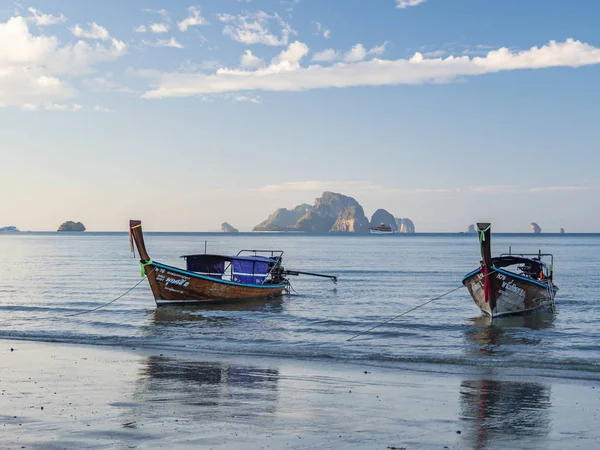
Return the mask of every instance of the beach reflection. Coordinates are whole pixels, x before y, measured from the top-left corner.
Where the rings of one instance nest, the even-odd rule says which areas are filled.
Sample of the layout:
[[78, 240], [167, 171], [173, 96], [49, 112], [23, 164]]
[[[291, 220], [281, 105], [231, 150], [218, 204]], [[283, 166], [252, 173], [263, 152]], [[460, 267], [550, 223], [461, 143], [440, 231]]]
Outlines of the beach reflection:
[[[260, 299], [240, 301], [232, 301], [190, 305], [173, 305], [158, 307], [148, 312], [148, 323], [140, 328], [146, 336], [163, 336], [179, 328], [187, 328], [186, 333], [195, 332], [201, 333], [203, 329], [222, 329], [235, 326], [241, 319], [245, 312], [269, 312], [281, 313], [283, 309], [283, 299]], [[183, 338], [190, 338], [187, 334]]]
[[176, 417], [186, 420], [210, 419], [249, 420], [271, 415], [275, 412], [278, 395], [277, 388], [280, 373], [277, 369], [243, 365], [216, 361], [200, 361], [159, 356], [149, 356], [143, 363], [140, 369], [134, 395], [135, 400], [149, 406], [144, 414], [159, 417]]
[[[460, 402], [461, 408], [460, 418], [469, 424], [464, 437], [468, 442], [470, 448], [481, 450], [488, 448], [505, 448], [502, 444], [508, 448], [524, 448], [528, 439], [536, 443], [535, 448], [543, 448], [540, 438], [549, 434], [550, 426], [551, 391], [549, 385], [533, 382], [485, 380], [466, 380], [461, 382], [460, 395]], [[506, 440], [513, 440], [512, 445]]]
[[476, 345], [471, 349], [474, 354], [491, 356], [500, 351], [507, 350], [501, 347], [518, 346], [536, 346], [543, 342], [539, 334], [527, 331], [548, 329], [554, 326], [555, 315], [550, 313], [542, 313], [538, 314], [523, 316], [511, 316], [492, 319], [487, 316], [481, 316], [470, 320], [473, 325], [466, 330], [465, 334], [466, 340]]
[[[203, 313], [210, 313], [222, 311], [226, 314], [230, 312], [260, 311], [271, 312], [283, 312], [283, 299], [281, 297], [274, 299], [255, 299], [240, 301], [221, 301], [212, 303], [188, 305], [171, 305], [158, 307], [149, 312], [155, 325], [176, 325], [182, 322], [194, 322], [207, 320], [207, 316]], [[225, 321], [230, 319], [225, 316], [219, 318]], [[208, 318], [213, 319], [216, 317], [212, 313]]]

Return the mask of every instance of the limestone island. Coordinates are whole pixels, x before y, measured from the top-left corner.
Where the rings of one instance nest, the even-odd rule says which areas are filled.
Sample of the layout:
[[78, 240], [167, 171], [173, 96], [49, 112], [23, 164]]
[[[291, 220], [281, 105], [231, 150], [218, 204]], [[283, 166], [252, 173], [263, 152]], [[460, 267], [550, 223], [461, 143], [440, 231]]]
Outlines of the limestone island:
[[13, 226], [6, 226], [4, 227], [0, 227], [0, 232], [7, 233], [13, 233], [20, 232], [20, 231], [17, 227]]
[[290, 210], [283, 208], [278, 209], [252, 230], [256, 232], [277, 231], [314, 233], [369, 233], [370, 228], [384, 224], [390, 226], [394, 232], [403, 233], [414, 233], [416, 228], [410, 219], [396, 218], [385, 209], [378, 209], [369, 220], [365, 215], [363, 208], [354, 198], [338, 193], [326, 191], [311, 205], [304, 203]]
[[84, 232], [86, 229], [84, 225], [80, 222], [67, 221], [60, 225], [60, 226], [57, 231], [60, 232]]
[[536, 234], [540, 234], [541, 232], [541, 228], [537, 223], [533, 222], [531, 223], [530, 224], [530, 228], [532, 232], [532, 233]]
[[229, 224], [230, 223], [224, 222], [225, 223], [221, 224], [221, 231], [227, 233], [237, 233], [240, 231]]

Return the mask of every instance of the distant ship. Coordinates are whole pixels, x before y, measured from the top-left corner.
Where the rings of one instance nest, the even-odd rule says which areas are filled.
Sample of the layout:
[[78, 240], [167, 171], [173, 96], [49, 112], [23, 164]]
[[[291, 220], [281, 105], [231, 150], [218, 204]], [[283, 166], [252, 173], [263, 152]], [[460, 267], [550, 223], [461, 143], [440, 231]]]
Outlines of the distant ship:
[[371, 234], [393, 234], [394, 232], [390, 226], [383, 223], [375, 227], [372, 227], [369, 229]]

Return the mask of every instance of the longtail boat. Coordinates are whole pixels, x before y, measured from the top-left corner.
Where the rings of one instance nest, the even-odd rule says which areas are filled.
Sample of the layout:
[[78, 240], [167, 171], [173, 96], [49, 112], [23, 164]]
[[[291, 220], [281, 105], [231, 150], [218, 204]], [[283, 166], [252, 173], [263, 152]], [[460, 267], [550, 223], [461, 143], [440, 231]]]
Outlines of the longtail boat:
[[307, 275], [328, 278], [337, 283], [337, 276], [290, 270], [286, 270], [282, 265], [283, 250], [241, 250], [235, 255], [192, 254], [182, 256], [186, 261], [186, 269], [180, 268], [152, 261], [146, 249], [140, 220], [131, 220], [129, 226], [132, 251], [134, 243], [138, 250], [143, 276], [147, 277], [157, 305], [197, 303], [230, 300], [244, 300], [277, 297], [289, 288], [290, 284], [286, 276]]
[[520, 254], [512, 253], [512, 249], [496, 257], [491, 256], [491, 223], [477, 223], [482, 260], [479, 267], [465, 276], [462, 282], [468, 289], [477, 306], [486, 314], [492, 317], [527, 314], [549, 309], [554, 312], [555, 298], [558, 288], [553, 281], [553, 255], [548, 253]]

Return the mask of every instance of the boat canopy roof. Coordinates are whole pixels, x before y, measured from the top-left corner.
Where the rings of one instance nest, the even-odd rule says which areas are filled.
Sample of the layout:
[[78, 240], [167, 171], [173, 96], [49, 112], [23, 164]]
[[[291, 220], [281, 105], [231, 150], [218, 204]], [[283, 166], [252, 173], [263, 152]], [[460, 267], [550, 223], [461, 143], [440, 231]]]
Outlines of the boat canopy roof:
[[[225, 255], [198, 254], [194, 255], [183, 255], [182, 257], [186, 259], [186, 270], [215, 278], [222, 279], [227, 268], [231, 267], [231, 280], [241, 283], [248, 284], [263, 284], [271, 266], [279, 262], [279, 259], [256, 255]], [[225, 263], [229, 263], [226, 267]]]
[[202, 254], [193, 254], [191, 255], [182, 255], [181, 258], [185, 258], [186, 260], [193, 259], [197, 261], [201, 261], [203, 260], [210, 261], [214, 261], [218, 260], [231, 262], [235, 260], [246, 261], [253, 261], [260, 262], [275, 263], [279, 259], [256, 255], [224, 255]]
[[523, 256], [513, 255], [505, 255], [501, 256], [492, 258], [492, 264], [496, 267], [505, 267], [517, 264], [522, 264], [530, 266], [546, 267], [546, 263], [538, 259], [534, 258], [528, 258]]

